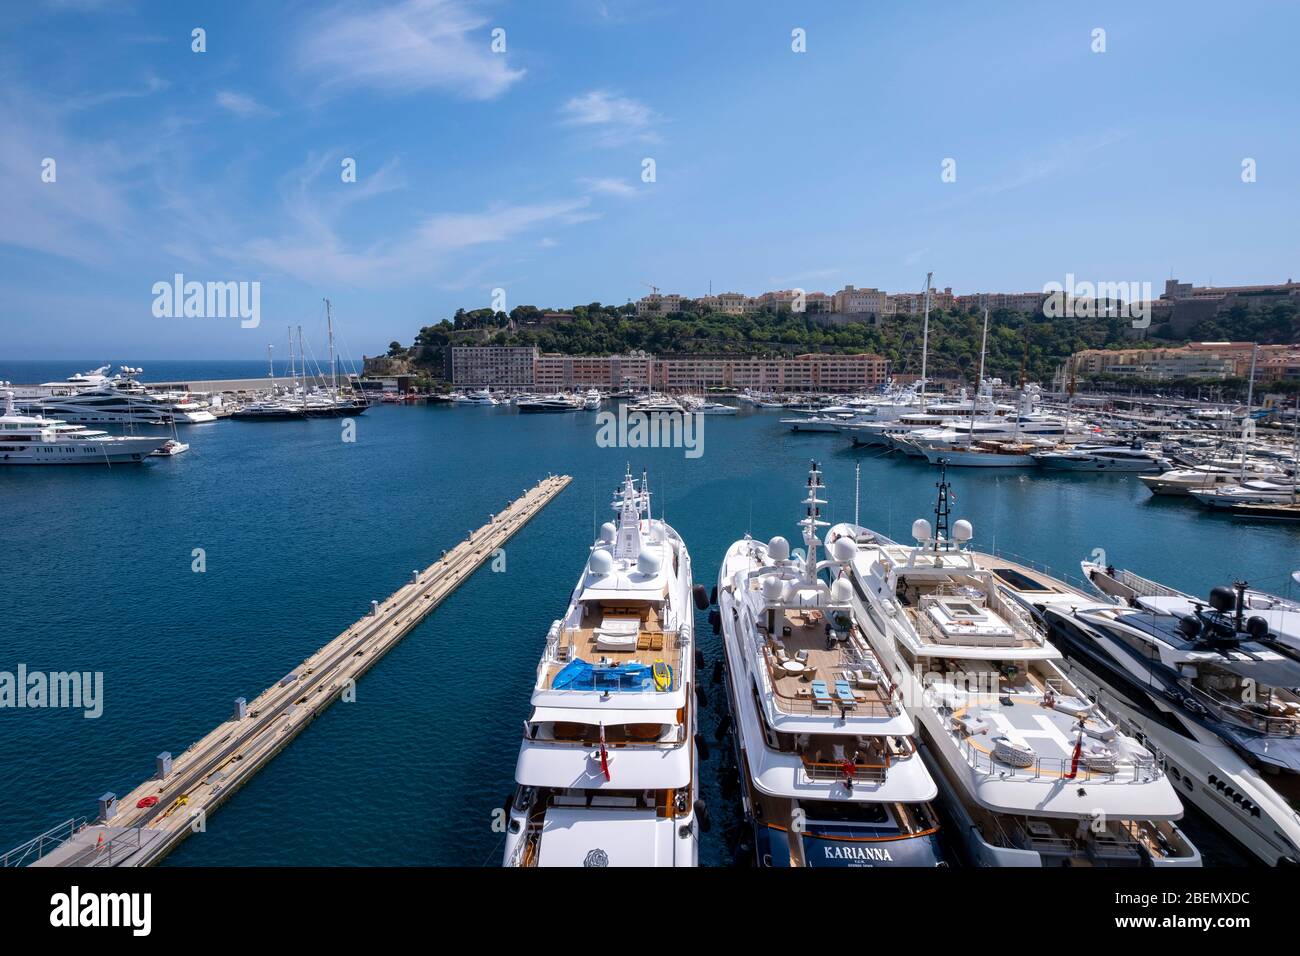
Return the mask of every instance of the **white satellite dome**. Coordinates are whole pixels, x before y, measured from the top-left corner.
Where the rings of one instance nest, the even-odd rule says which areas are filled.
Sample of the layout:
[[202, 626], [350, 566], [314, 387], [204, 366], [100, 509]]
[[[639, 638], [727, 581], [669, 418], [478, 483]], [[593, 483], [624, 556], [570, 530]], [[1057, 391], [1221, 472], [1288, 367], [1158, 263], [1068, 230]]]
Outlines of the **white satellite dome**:
[[789, 559], [790, 553], [790, 549], [789, 542], [783, 536], [774, 536], [768, 543], [768, 552], [770, 557], [776, 561], [784, 561]]
[[603, 543], [610, 544], [614, 542], [617, 533], [617, 529], [614, 523], [610, 522], [604, 522], [600, 528], [600, 539]]
[[851, 584], [847, 577], [842, 576], [836, 579], [831, 586], [831, 598], [833, 603], [838, 604], [847, 604], [851, 602], [853, 594], [853, 589]]
[[856, 543], [850, 538], [842, 535], [831, 542], [829, 549], [834, 560], [839, 563], [849, 563], [857, 553]]
[[637, 569], [640, 574], [647, 577], [652, 577], [658, 574], [661, 568], [661, 559], [659, 555], [652, 551], [646, 549], [639, 552], [637, 563]]
[[785, 584], [782, 579], [773, 575], [770, 575], [763, 578], [761, 587], [764, 598], [769, 602], [777, 602], [781, 601], [785, 588]]
[[973, 536], [973, 526], [967, 519], [959, 519], [954, 523], [952, 531], [952, 539], [958, 542], [968, 542]]
[[612, 555], [609, 551], [602, 549], [596, 549], [592, 553], [589, 559], [588, 566], [592, 574], [599, 576], [604, 576], [613, 572], [614, 568], [614, 563]]
[[928, 520], [921, 518], [915, 520], [912, 525], [912, 537], [919, 542], [923, 542], [929, 540], [931, 536], [931, 526]]

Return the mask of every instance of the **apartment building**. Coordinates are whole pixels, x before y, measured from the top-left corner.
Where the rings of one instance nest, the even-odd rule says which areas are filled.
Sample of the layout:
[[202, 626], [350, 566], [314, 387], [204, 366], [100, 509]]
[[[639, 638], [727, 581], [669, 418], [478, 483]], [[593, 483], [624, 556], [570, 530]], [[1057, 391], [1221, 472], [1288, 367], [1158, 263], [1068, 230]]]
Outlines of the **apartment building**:
[[[1086, 350], [1073, 355], [1076, 375], [1110, 374], [1152, 379], [1188, 378], [1244, 378], [1250, 375], [1254, 344], [1242, 342], [1195, 342], [1183, 347], [1147, 349]], [[1289, 378], [1300, 378], [1300, 345], [1260, 345], [1255, 360], [1255, 381], [1261, 385]]]
[[889, 364], [884, 357], [870, 353], [846, 355], [811, 353], [790, 358], [726, 355], [678, 355], [661, 357], [655, 362], [653, 382], [655, 388], [674, 393], [716, 388], [778, 392], [804, 392], [849, 393], [872, 389], [885, 384]]
[[541, 392], [566, 391], [591, 388], [611, 390], [627, 387], [642, 389], [650, 387], [652, 366], [656, 363], [654, 358], [642, 351], [628, 354], [601, 356], [546, 354], [538, 355], [535, 365], [534, 387]]
[[451, 348], [451, 380], [456, 386], [476, 388], [487, 387], [519, 388], [532, 386], [534, 379], [534, 367], [539, 351], [534, 347], [494, 346], [459, 346]]
[[957, 308], [980, 310], [987, 308], [991, 311], [1002, 309], [1029, 314], [1041, 313], [1046, 296], [1043, 292], [1025, 292], [1023, 293], [976, 293], [954, 297], [954, 303]]
[[877, 315], [886, 314], [889, 296], [884, 292], [875, 288], [857, 288], [852, 285], [846, 285], [843, 289], [833, 294], [833, 311], [838, 313], [869, 314]]
[[651, 314], [668, 314], [681, 311], [683, 302], [687, 301], [686, 297], [676, 294], [664, 294], [654, 293], [640, 298], [636, 305], [638, 315]]

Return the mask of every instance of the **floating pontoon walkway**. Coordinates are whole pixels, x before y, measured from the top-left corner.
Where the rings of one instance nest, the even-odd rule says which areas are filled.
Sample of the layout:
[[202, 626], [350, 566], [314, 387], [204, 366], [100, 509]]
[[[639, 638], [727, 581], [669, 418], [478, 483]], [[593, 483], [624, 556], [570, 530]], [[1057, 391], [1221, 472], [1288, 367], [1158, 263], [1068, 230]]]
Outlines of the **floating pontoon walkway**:
[[146, 866], [157, 862], [192, 832], [197, 832], [212, 811], [249, 779], [348, 687], [374, 664], [570, 483], [570, 476], [550, 476], [525, 493], [423, 572], [413, 572], [411, 581], [381, 603], [372, 601], [372, 611], [304, 661], [301, 665], [250, 703], [238, 699], [233, 716], [172, 761], [169, 754], [159, 755], [157, 774], [118, 802], [110, 793], [101, 799], [100, 820], [88, 823], [73, 819], [0, 857], [0, 863], [11, 865], [60, 866]]

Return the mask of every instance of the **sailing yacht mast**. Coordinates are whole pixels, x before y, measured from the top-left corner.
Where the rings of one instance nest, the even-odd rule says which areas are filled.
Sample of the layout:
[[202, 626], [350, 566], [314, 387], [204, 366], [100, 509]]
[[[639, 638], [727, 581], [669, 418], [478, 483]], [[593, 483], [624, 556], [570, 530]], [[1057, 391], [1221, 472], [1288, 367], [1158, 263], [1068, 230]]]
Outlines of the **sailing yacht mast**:
[[928, 333], [932, 272], [927, 272], [924, 306], [923, 333], [923, 346], [921, 380], [921, 385], [919, 398], [920, 410], [924, 411], [926, 406], [925, 399], [928, 352]]
[[326, 306], [330, 361], [331, 385], [331, 391], [336, 398], [338, 391], [337, 385], [336, 368], [336, 363], [332, 325], [332, 317], [331, 304], [329, 299], [325, 297], [324, 301]]
[[1252, 356], [1248, 386], [1248, 396], [1242, 424], [1242, 436], [1240, 452], [1242, 465], [1240, 479], [1244, 482], [1246, 475], [1246, 464], [1247, 444], [1253, 399], [1253, 389], [1255, 377], [1258, 343], [1253, 343]]

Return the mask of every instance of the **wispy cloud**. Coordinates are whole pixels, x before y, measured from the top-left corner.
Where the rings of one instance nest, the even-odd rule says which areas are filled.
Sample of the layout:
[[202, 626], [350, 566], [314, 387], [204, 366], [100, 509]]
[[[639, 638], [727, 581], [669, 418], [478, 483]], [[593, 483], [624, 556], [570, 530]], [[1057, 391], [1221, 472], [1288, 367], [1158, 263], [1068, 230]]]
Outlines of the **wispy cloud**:
[[661, 117], [648, 106], [634, 99], [606, 90], [594, 90], [567, 101], [560, 110], [562, 125], [590, 130], [596, 145], [617, 146], [635, 142], [653, 142], [659, 140], [655, 128], [661, 121]]
[[623, 180], [611, 177], [601, 177], [597, 178], [582, 178], [577, 181], [590, 193], [606, 194], [626, 198], [631, 198], [640, 194], [639, 190], [633, 185]]
[[251, 96], [228, 90], [223, 90], [216, 93], [216, 101], [219, 106], [238, 116], [246, 118], [276, 116], [275, 111], [263, 105]]
[[314, 284], [344, 284], [369, 287], [420, 278], [452, 285], [461, 280], [454, 273], [464, 265], [458, 255], [478, 247], [507, 243], [544, 227], [570, 224], [584, 217], [591, 199], [582, 197], [527, 203], [494, 202], [474, 212], [439, 212], [416, 218], [413, 224], [381, 241], [364, 245], [349, 242], [342, 218], [347, 206], [401, 186], [392, 164], [366, 177], [366, 187], [320, 194], [312, 188], [318, 177], [335, 167], [337, 156], [314, 156], [286, 182], [285, 209], [291, 228], [277, 237], [261, 237], [229, 246], [224, 252], [233, 259]]
[[404, 0], [377, 10], [338, 5], [325, 10], [312, 20], [298, 46], [296, 60], [299, 70], [316, 78], [319, 88], [327, 95], [340, 95], [363, 87], [396, 94], [438, 89], [476, 100], [494, 99], [523, 77], [525, 71], [509, 67], [506, 55], [491, 52], [488, 20], [464, 0]]

